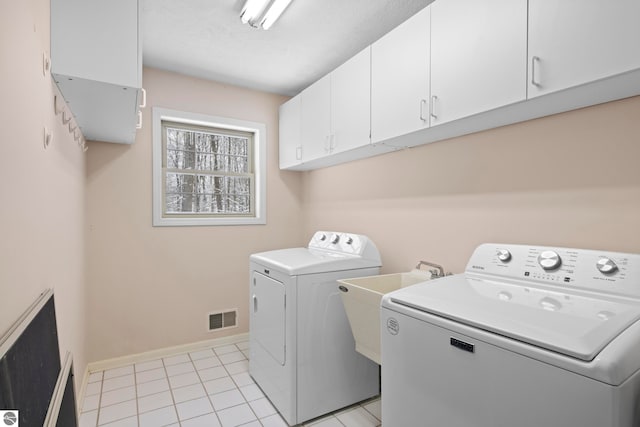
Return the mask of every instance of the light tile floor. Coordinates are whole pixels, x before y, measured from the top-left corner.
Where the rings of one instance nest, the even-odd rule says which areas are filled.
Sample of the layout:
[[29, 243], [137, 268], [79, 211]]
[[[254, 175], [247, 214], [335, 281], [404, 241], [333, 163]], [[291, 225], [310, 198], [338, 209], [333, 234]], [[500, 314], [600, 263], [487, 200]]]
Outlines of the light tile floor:
[[[82, 403], [79, 427], [236, 427], [288, 427], [248, 373], [248, 341], [193, 352], [174, 355], [90, 374]], [[381, 403], [379, 397], [311, 421], [303, 425], [311, 427], [381, 427]]]

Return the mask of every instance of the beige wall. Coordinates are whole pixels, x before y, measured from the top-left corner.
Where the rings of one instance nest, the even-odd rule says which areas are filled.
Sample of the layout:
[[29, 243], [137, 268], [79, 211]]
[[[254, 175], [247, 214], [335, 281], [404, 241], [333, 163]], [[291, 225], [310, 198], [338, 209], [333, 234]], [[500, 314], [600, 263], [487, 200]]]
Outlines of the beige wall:
[[[636, 165], [640, 154], [640, 97], [625, 100], [470, 135], [334, 167], [303, 173], [278, 171], [277, 147], [277, 107], [285, 98], [145, 68], [144, 81], [150, 106], [144, 111], [144, 126], [132, 146], [91, 142], [87, 167], [87, 243], [88, 263], [89, 357], [92, 361], [248, 331], [248, 257], [252, 252], [304, 244], [316, 229], [353, 231], [369, 235], [382, 251], [385, 272], [410, 270], [421, 258], [442, 263], [452, 272], [461, 272], [474, 246], [487, 241], [552, 245], [640, 252], [640, 168]], [[154, 106], [262, 122], [268, 128], [268, 222], [267, 226], [217, 227], [151, 227], [151, 110]], [[205, 331], [207, 312], [230, 308], [240, 308], [240, 328], [210, 333]]]
[[[4, 333], [24, 310], [47, 288], [54, 288], [60, 346], [62, 355], [68, 350], [73, 352], [77, 386], [82, 378], [87, 361], [85, 349], [84, 232], [84, 178], [85, 156], [54, 112], [51, 77], [42, 73], [42, 54], [49, 51], [49, 0], [29, 0], [13, 2], [2, 2], [0, 9], [0, 118], [3, 132], [0, 151], [0, 334]], [[53, 132], [53, 141], [47, 150], [43, 145], [43, 130], [45, 126]]]
[[450, 271], [461, 272], [474, 248], [482, 242], [518, 243], [640, 252], [640, 97], [628, 99], [448, 140], [373, 158], [305, 173], [304, 188], [305, 234], [318, 229], [345, 230], [369, 235], [381, 250], [385, 272], [408, 271], [421, 259], [442, 263]]
[[[277, 108], [286, 98], [148, 69], [143, 72], [149, 107], [144, 112], [144, 125], [133, 146], [92, 142], [86, 158], [54, 114], [50, 78], [42, 75], [42, 52], [49, 52], [49, 1], [43, 0], [4, 2], [0, 10], [0, 116], [5, 138], [0, 145], [0, 222], [0, 334], [5, 330], [46, 287], [55, 289], [61, 351], [72, 350], [77, 374], [81, 374], [87, 362], [242, 332], [248, 330], [248, 255], [258, 251], [305, 244], [310, 234], [318, 229], [353, 231], [369, 235], [381, 249], [385, 272], [410, 270], [420, 258], [442, 263], [451, 271], [460, 272], [475, 245], [488, 241], [557, 245], [634, 252], [640, 252], [640, 97], [624, 100], [307, 173], [283, 172], [277, 168]], [[268, 150], [267, 225], [226, 227], [151, 227], [151, 109], [155, 106], [261, 122], [267, 124]], [[206, 314], [212, 310], [240, 308], [239, 329], [206, 333]], [[53, 131], [53, 144], [45, 150], [41, 141], [44, 125]]]
[[[87, 236], [88, 262], [89, 356], [92, 361], [219, 337], [248, 331], [248, 257], [253, 252], [304, 244], [300, 196], [301, 182], [298, 173], [278, 171], [278, 106], [287, 98], [145, 68], [143, 80], [149, 106], [144, 110], [144, 125], [132, 146], [94, 142], [90, 144], [87, 167], [88, 231]], [[267, 127], [267, 225], [190, 227], [152, 227], [151, 113], [153, 106], [264, 123]], [[207, 333], [207, 312], [232, 308], [240, 309], [239, 328]]]

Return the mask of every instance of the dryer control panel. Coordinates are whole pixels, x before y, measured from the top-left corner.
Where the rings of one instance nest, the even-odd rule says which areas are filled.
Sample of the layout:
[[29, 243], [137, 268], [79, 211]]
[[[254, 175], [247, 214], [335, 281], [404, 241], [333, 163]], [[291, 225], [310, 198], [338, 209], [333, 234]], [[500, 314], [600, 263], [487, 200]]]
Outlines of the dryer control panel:
[[373, 242], [363, 235], [350, 233], [323, 231], [317, 231], [310, 240], [308, 248], [329, 251], [336, 254], [353, 255], [359, 256], [364, 258], [373, 259], [379, 258], [379, 253]]
[[503, 244], [484, 244], [476, 248], [467, 265], [466, 272], [493, 275], [513, 279], [537, 282], [564, 287], [603, 292], [626, 296], [640, 297], [640, 255], [623, 253], [567, 248]]

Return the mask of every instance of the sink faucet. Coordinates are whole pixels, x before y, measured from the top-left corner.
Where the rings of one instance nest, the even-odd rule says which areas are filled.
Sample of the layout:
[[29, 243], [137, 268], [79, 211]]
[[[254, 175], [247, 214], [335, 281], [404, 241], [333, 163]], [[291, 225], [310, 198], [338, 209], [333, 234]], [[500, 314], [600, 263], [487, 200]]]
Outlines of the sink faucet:
[[424, 265], [431, 267], [434, 267], [434, 269], [430, 269], [429, 271], [432, 275], [433, 278], [438, 278], [443, 277], [446, 275], [444, 269], [441, 265], [425, 261], [419, 261], [419, 262], [416, 267], [418, 270]]

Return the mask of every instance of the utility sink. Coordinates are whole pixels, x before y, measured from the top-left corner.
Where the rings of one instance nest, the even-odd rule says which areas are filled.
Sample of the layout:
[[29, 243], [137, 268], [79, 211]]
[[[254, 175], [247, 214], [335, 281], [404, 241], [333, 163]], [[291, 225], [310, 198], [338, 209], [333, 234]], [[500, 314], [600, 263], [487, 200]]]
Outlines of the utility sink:
[[377, 363], [381, 365], [380, 348], [380, 303], [383, 295], [398, 289], [426, 281], [432, 278], [433, 272], [422, 270], [415, 270], [410, 272], [338, 280], [344, 306], [356, 343], [356, 351]]

